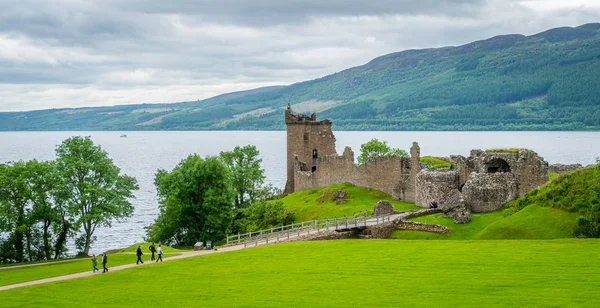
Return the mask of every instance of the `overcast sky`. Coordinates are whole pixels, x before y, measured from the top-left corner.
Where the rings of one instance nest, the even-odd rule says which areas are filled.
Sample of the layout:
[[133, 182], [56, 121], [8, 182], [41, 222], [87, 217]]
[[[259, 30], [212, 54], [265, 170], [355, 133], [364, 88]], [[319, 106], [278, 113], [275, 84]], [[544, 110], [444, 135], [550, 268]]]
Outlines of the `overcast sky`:
[[447, 0], [221, 0], [215, 1], [193, 0], [108, 0], [98, 1], [76, 0], [0, 0], [0, 111], [7, 111], [197, 100], [228, 92], [272, 85], [284, 85], [320, 77], [365, 63], [378, 56], [407, 49], [459, 45], [501, 34], [517, 33], [529, 35], [559, 26], [573, 26], [600, 21], [600, 0]]

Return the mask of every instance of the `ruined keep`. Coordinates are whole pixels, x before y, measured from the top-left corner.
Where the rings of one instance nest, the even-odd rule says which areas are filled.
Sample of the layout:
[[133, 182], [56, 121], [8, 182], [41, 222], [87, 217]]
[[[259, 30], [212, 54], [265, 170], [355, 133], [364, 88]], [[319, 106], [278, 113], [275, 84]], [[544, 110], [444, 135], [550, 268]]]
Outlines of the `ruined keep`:
[[416, 181], [417, 198], [415, 202], [418, 206], [427, 207], [431, 199], [440, 200], [442, 209], [444, 206], [443, 202], [452, 194], [460, 193], [468, 208], [474, 212], [486, 212], [498, 210], [505, 202], [516, 199], [535, 188], [545, 184], [548, 180], [548, 165], [545, 160], [532, 151], [524, 149], [516, 150], [494, 150], [488, 151], [472, 150], [469, 157], [459, 156], [450, 156], [455, 166], [455, 170], [428, 172], [422, 172], [418, 174]]
[[465, 216], [469, 211], [484, 212], [497, 210], [507, 201], [513, 200], [548, 181], [548, 163], [534, 152], [526, 149], [485, 151], [479, 150], [472, 150], [469, 157], [457, 155], [451, 156], [454, 166], [453, 170], [446, 169], [434, 171], [422, 170], [420, 159], [420, 146], [414, 141], [410, 151], [410, 157], [372, 157], [359, 166], [354, 163], [354, 152], [347, 146], [341, 156], [336, 152], [331, 120], [317, 121], [315, 112], [310, 116], [302, 114], [294, 114], [288, 105], [284, 115], [287, 129], [287, 179], [285, 191], [289, 193], [304, 189], [325, 187], [334, 184], [348, 182], [354, 185], [376, 189], [391, 195], [394, 199], [412, 202], [427, 208], [432, 200], [438, 200], [441, 208], [462, 206], [467, 212], [461, 209], [459, 217]]
[[357, 166], [354, 162], [354, 152], [347, 146], [342, 155], [338, 155], [335, 149], [335, 138], [331, 129], [332, 122], [328, 120], [317, 121], [315, 112], [310, 117], [300, 114], [293, 114], [289, 106], [285, 111], [285, 121], [287, 128], [287, 175], [286, 192], [291, 193], [303, 189], [324, 187], [334, 184], [348, 182], [354, 185], [376, 189], [388, 193], [394, 198], [414, 202], [415, 194], [414, 178], [419, 171], [420, 150], [416, 142], [411, 149], [411, 157], [382, 157], [370, 158], [364, 164]]

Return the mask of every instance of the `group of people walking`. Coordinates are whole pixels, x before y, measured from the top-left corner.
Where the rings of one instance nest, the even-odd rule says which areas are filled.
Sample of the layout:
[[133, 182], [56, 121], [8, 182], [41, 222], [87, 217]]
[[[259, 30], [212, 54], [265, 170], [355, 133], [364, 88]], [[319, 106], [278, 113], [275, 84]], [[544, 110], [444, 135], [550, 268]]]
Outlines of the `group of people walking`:
[[[106, 252], [105, 252], [101, 254], [102, 258], [101, 260], [103, 267], [103, 273], [107, 272], [108, 270], [108, 268], [106, 267], [108, 259], [107, 256]], [[98, 261], [95, 254], [92, 255], [93, 271], [94, 273], [100, 270], [97, 268], [98, 262]]]
[[[149, 247], [150, 252], [152, 253], [151, 257], [151, 261], [157, 260], [156, 261], [156, 262], [161, 261], [162, 263], [162, 257], [163, 251], [160, 243], [156, 249], [155, 244], [153, 241], [152, 243]], [[141, 257], [143, 254], [141, 247], [139, 245], [136, 251], [137, 259], [136, 264], [139, 264], [139, 262], [144, 263], [141, 259]], [[155, 253], [157, 253], [158, 257], [159, 258], [155, 258]]]
[[[149, 248], [150, 252], [152, 253], [151, 257], [151, 261], [157, 260], [156, 262], [160, 261], [163, 262], [162, 256], [163, 250], [160, 243], [156, 248], [153, 241]], [[103, 273], [107, 272], [108, 268], [106, 267], [108, 259], [106, 251], [100, 255], [102, 256], [101, 260], [103, 267]], [[137, 259], [136, 264], [144, 263], [141, 257], [143, 254], [141, 247], [139, 245], [136, 251]], [[98, 267], [98, 260], [95, 254], [93, 254], [91, 259], [93, 266], [93, 272], [99, 271]], [[159, 256], [155, 259], [155, 253]]]

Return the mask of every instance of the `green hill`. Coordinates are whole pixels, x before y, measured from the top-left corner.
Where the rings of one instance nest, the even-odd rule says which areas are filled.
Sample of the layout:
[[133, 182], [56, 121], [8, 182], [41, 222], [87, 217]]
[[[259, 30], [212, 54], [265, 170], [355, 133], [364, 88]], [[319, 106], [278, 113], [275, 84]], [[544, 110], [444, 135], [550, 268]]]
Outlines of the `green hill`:
[[200, 101], [169, 104], [151, 104], [79, 109], [58, 109], [26, 112], [0, 113], [0, 130], [253, 130], [284, 129], [281, 110], [289, 103], [296, 112], [320, 111], [322, 116], [332, 119], [337, 129], [346, 130], [600, 130], [600, 23], [572, 27], [555, 28], [532, 36], [504, 35], [460, 46], [403, 51], [382, 56], [364, 65], [352, 68], [321, 78], [282, 87], [271, 87], [227, 94]]
[[[420, 209], [416, 204], [396, 200], [392, 200], [391, 196], [383, 192], [369, 188], [357, 187], [349, 183], [330, 185], [324, 188], [303, 190], [295, 192], [281, 199], [283, 205], [295, 211], [296, 222], [300, 222], [315, 219], [333, 218], [335, 216], [339, 218], [345, 215], [349, 217], [358, 212], [367, 210], [372, 213], [374, 205], [381, 200], [386, 200], [390, 201], [396, 210], [405, 211]], [[337, 202], [331, 199], [336, 191], [343, 191], [347, 193], [346, 197]]]

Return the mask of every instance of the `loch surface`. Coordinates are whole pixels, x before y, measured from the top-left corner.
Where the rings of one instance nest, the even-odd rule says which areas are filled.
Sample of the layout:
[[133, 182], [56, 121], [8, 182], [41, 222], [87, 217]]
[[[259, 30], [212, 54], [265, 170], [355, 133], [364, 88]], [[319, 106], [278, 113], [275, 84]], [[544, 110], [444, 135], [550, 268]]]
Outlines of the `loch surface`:
[[[237, 145], [241, 146], [249, 144], [256, 145], [260, 153], [268, 182], [282, 189], [285, 184], [286, 173], [286, 133], [282, 131], [188, 131], [183, 132], [167, 131], [142, 131], [140, 132], [0, 132], [0, 162], [35, 159], [42, 160], [54, 159], [54, 148], [63, 140], [73, 135], [89, 136], [106, 150], [115, 163], [125, 173], [136, 178], [141, 189], [135, 193], [137, 199], [131, 200], [135, 207], [133, 217], [112, 224], [112, 228], [99, 228], [96, 232], [97, 240], [92, 249], [96, 253], [110, 249], [125, 247], [142, 240], [145, 234], [144, 227], [152, 223], [159, 213], [153, 178], [158, 168], [170, 170], [182, 159], [191, 154], [196, 153], [202, 156], [217, 155], [221, 151], [228, 151]], [[345, 146], [351, 146], [357, 158], [361, 144], [373, 138], [387, 141], [391, 145], [408, 151], [413, 141], [419, 142], [422, 156], [447, 156], [456, 154], [468, 156], [471, 149], [514, 148], [528, 148], [535, 151], [550, 163], [580, 163], [585, 165], [594, 163], [595, 157], [600, 156], [600, 132], [339, 132], [335, 132], [337, 153], [342, 153]], [[119, 137], [124, 133], [128, 137]]]

